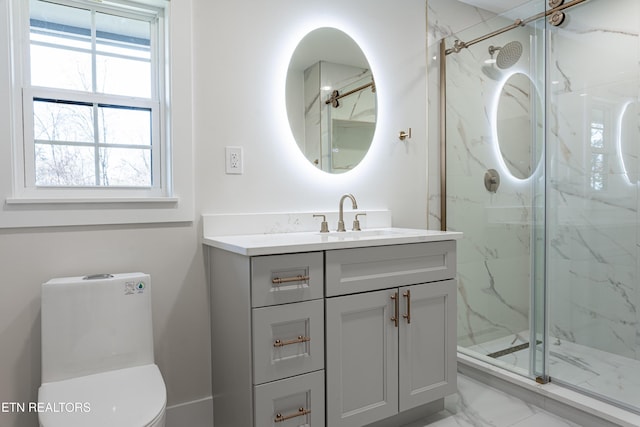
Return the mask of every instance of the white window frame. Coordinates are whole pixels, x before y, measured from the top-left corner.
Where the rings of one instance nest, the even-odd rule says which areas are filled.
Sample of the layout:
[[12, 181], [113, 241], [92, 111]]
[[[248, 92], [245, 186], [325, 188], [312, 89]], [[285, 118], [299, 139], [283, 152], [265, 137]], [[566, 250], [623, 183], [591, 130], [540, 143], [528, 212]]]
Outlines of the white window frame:
[[[588, 147], [587, 154], [587, 158], [585, 164], [588, 171], [588, 178], [587, 187], [589, 192], [594, 193], [602, 193], [608, 189], [609, 181], [608, 171], [609, 169], [609, 163], [615, 144], [612, 144], [613, 139], [612, 128], [611, 107], [608, 102], [601, 100], [590, 100], [586, 103], [587, 107], [586, 116], [588, 119], [586, 133], [588, 140], [586, 146]], [[595, 121], [593, 117], [595, 110], [602, 111], [602, 125], [603, 147], [593, 147], [591, 139]], [[594, 161], [594, 156], [601, 156], [603, 165], [602, 175], [599, 180], [595, 175], [593, 169]], [[593, 185], [596, 181], [603, 187], [597, 188]]]
[[[54, 3], [94, 10], [100, 12], [113, 12], [121, 16], [148, 21], [151, 25], [151, 99], [138, 98], [36, 87], [30, 85], [30, 25], [29, 0], [22, 0], [23, 9], [21, 25], [23, 43], [21, 47], [23, 60], [21, 69], [23, 122], [22, 131], [23, 144], [17, 148], [22, 152], [17, 153], [21, 161], [16, 164], [15, 194], [18, 199], [55, 200], [83, 200], [108, 200], [114, 198], [124, 200], [128, 198], [136, 200], [152, 198], [157, 199], [171, 195], [167, 180], [167, 171], [170, 166], [166, 146], [166, 137], [163, 131], [164, 103], [160, 101], [166, 98], [164, 91], [164, 72], [161, 66], [165, 61], [163, 10], [147, 5], [143, 11], [130, 2], [115, 0], [98, 2], [77, 0], [52, 0]], [[35, 185], [35, 164], [34, 160], [35, 144], [33, 132], [33, 112], [34, 98], [61, 99], [86, 103], [152, 108], [152, 163], [151, 167], [152, 179], [152, 186], [148, 188], [114, 187], [52, 187]]]
[[[160, 180], [154, 179], [154, 187], [133, 188], [129, 187], [39, 187], [26, 185], [25, 177], [29, 172], [24, 161], [30, 154], [24, 146], [25, 129], [33, 129], [24, 119], [23, 108], [23, 97], [35, 94], [46, 98], [56, 90], [24, 87], [29, 80], [29, 15], [28, 0], [7, 0], [4, 4], [0, 3], [0, 24], [7, 23], [6, 32], [0, 29], [0, 53], [9, 58], [9, 68], [0, 70], [0, 89], [9, 94], [9, 98], [0, 99], [0, 141], [10, 142], [0, 144], [0, 228], [17, 227], [174, 222], [193, 221], [194, 209], [192, 99], [190, 83], [192, 75], [191, 54], [182, 44], [191, 37], [190, 19], [191, 5], [182, 1], [179, 8], [172, 9], [170, 0], [111, 0], [91, 1], [101, 8], [108, 7], [112, 4], [129, 8], [132, 13], [150, 9], [158, 12], [158, 37], [164, 47], [158, 54], [157, 112], [162, 118], [157, 129], [159, 149], [154, 155], [159, 158]], [[177, 49], [181, 60], [174, 64], [171, 60], [171, 51]], [[63, 0], [67, 4], [79, 4], [74, 0]], [[173, 147], [173, 141], [178, 141], [178, 145]]]

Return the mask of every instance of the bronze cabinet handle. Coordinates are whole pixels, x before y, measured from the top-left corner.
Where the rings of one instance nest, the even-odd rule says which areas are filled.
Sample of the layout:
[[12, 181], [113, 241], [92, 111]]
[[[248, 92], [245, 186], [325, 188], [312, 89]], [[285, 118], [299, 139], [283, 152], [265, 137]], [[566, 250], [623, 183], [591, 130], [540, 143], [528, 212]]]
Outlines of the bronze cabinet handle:
[[407, 313], [403, 315], [403, 318], [407, 319], [407, 323], [410, 324], [411, 322], [411, 295], [410, 290], [408, 290], [403, 293], [403, 297], [407, 298]]
[[300, 335], [297, 339], [294, 339], [286, 341], [281, 341], [280, 339], [276, 339], [274, 342], [273, 346], [276, 347], [283, 347], [289, 345], [306, 342], [310, 341], [310, 337]]
[[398, 292], [395, 292], [390, 298], [395, 301], [394, 302], [394, 315], [390, 320], [394, 322], [396, 328], [397, 326], [398, 328], [398, 317], [399, 305]]
[[297, 417], [309, 414], [311, 411], [310, 409], [306, 409], [302, 407], [298, 408], [298, 412], [287, 415], [282, 415], [281, 413], [277, 413], [275, 417], [274, 422], [281, 422]]
[[304, 281], [308, 281], [310, 278], [310, 276], [296, 275], [298, 276], [281, 278], [277, 277], [273, 278], [272, 281], [273, 284], [279, 284], [291, 282]]

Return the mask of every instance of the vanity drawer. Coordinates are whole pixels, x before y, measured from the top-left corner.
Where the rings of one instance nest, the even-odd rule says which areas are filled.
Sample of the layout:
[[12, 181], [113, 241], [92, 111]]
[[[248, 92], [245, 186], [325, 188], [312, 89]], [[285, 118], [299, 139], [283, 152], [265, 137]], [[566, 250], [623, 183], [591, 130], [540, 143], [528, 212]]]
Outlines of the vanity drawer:
[[323, 298], [323, 252], [302, 253], [251, 257], [251, 279], [252, 307], [259, 307]]
[[253, 360], [254, 384], [259, 384], [309, 372], [324, 369], [324, 300], [314, 300], [313, 301], [253, 309]]
[[325, 413], [324, 370], [315, 372], [254, 387], [255, 410], [254, 419], [254, 427], [271, 427], [275, 426], [290, 427], [298, 426], [313, 427], [325, 427]]
[[454, 278], [456, 273], [456, 262], [455, 241], [446, 241], [336, 250], [326, 251], [326, 296], [334, 296], [442, 280]]

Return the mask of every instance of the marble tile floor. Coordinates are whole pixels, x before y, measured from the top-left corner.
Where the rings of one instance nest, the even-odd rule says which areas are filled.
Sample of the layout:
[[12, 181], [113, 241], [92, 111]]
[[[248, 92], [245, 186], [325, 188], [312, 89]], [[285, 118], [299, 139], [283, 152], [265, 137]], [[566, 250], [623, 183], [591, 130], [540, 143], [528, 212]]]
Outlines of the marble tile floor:
[[512, 426], [521, 427], [574, 427], [579, 425], [544, 410], [466, 376], [458, 374], [458, 393], [445, 398], [445, 410], [417, 422], [412, 423], [403, 427], [508, 427]]
[[[571, 384], [590, 392], [605, 396], [631, 406], [640, 408], [640, 361], [556, 338], [551, 338], [549, 352], [550, 375], [552, 380], [561, 381]], [[484, 355], [526, 342], [529, 336], [526, 331], [514, 336], [509, 336], [468, 348]], [[523, 372], [528, 372], [529, 360], [529, 348], [499, 357], [498, 360]]]

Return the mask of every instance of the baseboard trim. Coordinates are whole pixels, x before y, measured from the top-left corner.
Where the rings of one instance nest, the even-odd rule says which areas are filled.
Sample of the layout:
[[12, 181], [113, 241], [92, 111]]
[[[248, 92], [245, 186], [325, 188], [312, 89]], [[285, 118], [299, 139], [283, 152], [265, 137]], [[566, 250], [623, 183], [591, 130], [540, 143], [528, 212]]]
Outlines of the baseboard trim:
[[166, 412], [166, 427], [182, 427], [186, 426], [193, 427], [213, 427], [213, 405], [212, 396], [178, 404], [167, 407]]

